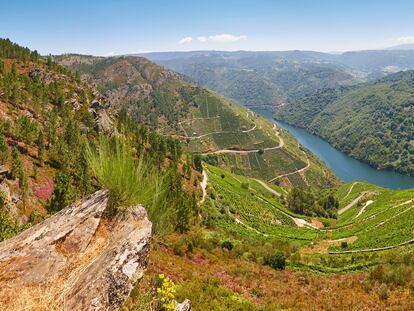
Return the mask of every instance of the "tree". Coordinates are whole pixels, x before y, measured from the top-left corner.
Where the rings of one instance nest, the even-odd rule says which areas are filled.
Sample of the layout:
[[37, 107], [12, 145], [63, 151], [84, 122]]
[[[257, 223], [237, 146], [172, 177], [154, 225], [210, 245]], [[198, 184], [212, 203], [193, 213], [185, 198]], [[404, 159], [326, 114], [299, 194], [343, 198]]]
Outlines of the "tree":
[[8, 157], [8, 148], [4, 134], [1, 133], [0, 136], [0, 163], [3, 164], [7, 161]]
[[267, 256], [264, 259], [264, 264], [269, 266], [275, 269], [280, 269], [280, 270], [284, 269], [286, 265], [286, 261], [285, 254], [282, 252], [277, 252], [277, 253], [273, 255]]
[[19, 150], [15, 147], [13, 147], [12, 152], [12, 163], [11, 174], [13, 179], [19, 178], [20, 173], [21, 175], [22, 168], [22, 164]]
[[49, 210], [51, 212], [56, 212], [67, 206], [74, 198], [74, 194], [71, 183], [71, 177], [68, 173], [63, 171], [59, 171], [54, 178], [54, 189], [52, 194], [52, 198], [50, 203]]
[[42, 130], [40, 130], [36, 142], [36, 144], [38, 148], [38, 155], [39, 165], [42, 166], [43, 166], [44, 160], [45, 150], [44, 135]]
[[195, 155], [193, 160], [195, 169], [199, 172], [202, 172], [203, 168], [202, 165], [202, 161], [201, 156], [197, 155]]
[[0, 75], [3, 75], [4, 73], [4, 63], [1, 59], [0, 61]]

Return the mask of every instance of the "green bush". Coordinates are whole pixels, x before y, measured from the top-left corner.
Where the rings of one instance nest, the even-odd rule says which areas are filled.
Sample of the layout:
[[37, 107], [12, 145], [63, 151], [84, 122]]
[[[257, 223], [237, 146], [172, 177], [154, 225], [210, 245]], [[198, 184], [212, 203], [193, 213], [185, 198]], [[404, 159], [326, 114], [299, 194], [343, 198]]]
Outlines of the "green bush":
[[232, 242], [230, 241], [224, 241], [221, 243], [221, 247], [224, 249], [226, 249], [230, 251], [234, 248], [232, 247], [234, 247]]
[[264, 264], [269, 266], [275, 269], [280, 269], [280, 270], [284, 269], [286, 265], [286, 261], [285, 254], [282, 252], [277, 252], [277, 253], [273, 255], [267, 256], [264, 259]]

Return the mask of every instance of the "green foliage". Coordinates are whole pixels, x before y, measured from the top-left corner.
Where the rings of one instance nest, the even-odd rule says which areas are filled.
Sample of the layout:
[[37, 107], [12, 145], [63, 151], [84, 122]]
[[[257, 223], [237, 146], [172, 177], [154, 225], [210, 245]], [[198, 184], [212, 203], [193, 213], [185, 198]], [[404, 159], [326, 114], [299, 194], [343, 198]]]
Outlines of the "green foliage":
[[38, 158], [40, 166], [43, 166], [44, 163], [45, 151], [44, 135], [42, 130], [40, 130], [37, 138], [36, 143], [38, 150]]
[[49, 207], [49, 211], [53, 213], [58, 211], [64, 208], [71, 203], [74, 199], [75, 194], [74, 193], [74, 189], [72, 188], [72, 184], [71, 177], [68, 173], [63, 171], [59, 171], [54, 178], [54, 188], [51, 201]]
[[224, 249], [226, 249], [230, 251], [232, 250], [234, 246], [232, 242], [227, 240], [225, 242], [224, 240], [221, 244], [221, 247]]
[[32, 120], [25, 116], [23, 116], [16, 119], [15, 124], [16, 128], [15, 132], [19, 140], [24, 142], [27, 144], [32, 144], [38, 136], [39, 129], [36, 121], [32, 121]]
[[4, 164], [7, 161], [8, 157], [8, 148], [6, 140], [4, 134], [0, 132], [0, 164]]
[[22, 174], [23, 168], [21, 159], [20, 152], [17, 147], [13, 147], [12, 152], [12, 162], [11, 175], [13, 179], [19, 178]]
[[157, 174], [141, 156], [138, 160], [134, 157], [132, 149], [129, 143], [123, 138], [119, 137], [109, 138], [102, 136], [99, 139], [98, 149], [96, 150], [90, 145], [88, 145], [87, 152], [87, 159], [92, 170], [101, 185], [108, 191], [110, 208], [121, 211], [138, 204], [142, 204], [149, 207], [156, 199], [159, 194], [162, 180], [158, 173]]
[[201, 156], [197, 155], [195, 155], [193, 159], [194, 166], [195, 168], [198, 172], [202, 172], [203, 168], [202, 165], [202, 161]]
[[283, 270], [284, 269], [286, 265], [286, 261], [285, 254], [282, 252], [278, 252], [272, 255], [264, 257], [264, 264], [269, 266], [275, 269]]
[[320, 193], [313, 193], [305, 191], [295, 187], [289, 193], [287, 200], [288, 208], [293, 212], [299, 214], [313, 216], [320, 216], [325, 217], [336, 218], [336, 212], [339, 206], [339, 202], [331, 194], [325, 197]]
[[13, 43], [8, 39], [1, 39], [0, 37], [0, 57], [5, 58], [15, 58], [24, 61], [31, 60], [36, 62], [39, 57], [39, 55], [37, 51], [31, 51], [27, 48], [22, 47], [17, 44]]

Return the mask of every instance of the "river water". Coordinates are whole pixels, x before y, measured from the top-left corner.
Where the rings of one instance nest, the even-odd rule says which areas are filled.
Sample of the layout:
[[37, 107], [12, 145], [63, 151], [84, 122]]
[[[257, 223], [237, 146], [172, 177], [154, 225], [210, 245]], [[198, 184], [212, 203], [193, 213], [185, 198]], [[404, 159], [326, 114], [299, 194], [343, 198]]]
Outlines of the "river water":
[[362, 162], [352, 158], [331, 146], [330, 144], [319, 137], [308, 132], [304, 129], [287, 124], [283, 122], [274, 120], [271, 113], [267, 111], [255, 110], [255, 112], [263, 116], [290, 132], [300, 143], [326, 163], [339, 178], [345, 182], [356, 181], [363, 181], [380, 186], [395, 189], [401, 189], [414, 188], [414, 177], [406, 176], [392, 171], [378, 170]]

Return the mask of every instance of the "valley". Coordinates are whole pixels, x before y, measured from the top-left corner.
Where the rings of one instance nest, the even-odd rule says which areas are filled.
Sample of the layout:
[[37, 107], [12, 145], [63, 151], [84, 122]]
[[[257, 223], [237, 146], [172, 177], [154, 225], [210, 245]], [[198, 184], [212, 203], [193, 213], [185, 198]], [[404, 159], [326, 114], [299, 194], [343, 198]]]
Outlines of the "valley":
[[365, 163], [352, 158], [344, 153], [336, 149], [323, 139], [310, 133], [305, 129], [294, 126], [281, 121], [275, 121], [272, 114], [266, 111], [256, 110], [257, 113], [262, 115], [275, 122], [281, 127], [285, 129], [297, 139], [300, 143], [314, 154], [320, 159], [342, 180], [346, 182], [357, 180], [366, 182], [380, 186], [395, 189], [406, 189], [414, 187], [414, 177], [404, 175], [388, 170], [379, 170], [372, 167]]
[[[143, 57], [131, 56], [104, 57], [70, 54], [45, 57], [2, 38], [0, 42], [0, 149], [1, 153], [0, 248], [6, 250], [0, 258], [0, 303], [15, 311], [24, 306], [32, 310], [65, 309], [67, 301], [77, 309], [101, 303], [104, 309], [172, 311], [188, 298], [194, 310], [308, 310], [310, 305], [316, 310], [349, 309], [412, 309], [414, 266], [414, 184], [411, 177], [375, 169], [348, 157], [304, 130], [273, 120], [272, 113], [248, 109], [237, 102], [189, 81], [187, 77], [158, 65]], [[353, 99], [367, 88], [403, 104], [392, 115], [394, 122], [411, 113], [410, 72], [388, 76], [377, 81], [355, 85], [360, 77], [332, 60], [321, 61], [322, 53], [273, 53], [290, 58], [285, 68], [290, 74], [276, 77], [285, 83], [294, 78], [294, 88], [284, 91], [290, 102], [279, 106], [276, 114], [304, 122], [298, 125], [332, 134], [338, 142], [354, 138], [353, 134], [338, 136], [345, 126], [334, 129], [327, 111], [338, 113], [337, 122], [342, 121], [344, 102], [354, 105]], [[387, 148], [399, 154], [400, 164], [412, 156], [399, 147], [410, 150], [409, 117], [396, 125], [401, 131], [382, 131], [396, 139]], [[45, 265], [57, 268], [43, 277], [38, 266], [23, 264], [34, 255]], [[371, 132], [357, 127], [368, 124], [352, 120], [358, 135]], [[375, 111], [384, 123], [388, 122], [387, 108]], [[327, 84], [335, 91], [310, 92]], [[307, 57], [306, 65], [297, 62], [297, 54]], [[361, 103], [354, 113], [365, 113], [366, 106]], [[304, 67], [308, 80], [303, 81]]]

